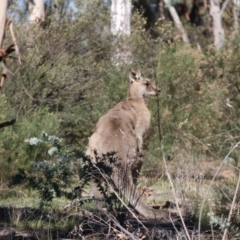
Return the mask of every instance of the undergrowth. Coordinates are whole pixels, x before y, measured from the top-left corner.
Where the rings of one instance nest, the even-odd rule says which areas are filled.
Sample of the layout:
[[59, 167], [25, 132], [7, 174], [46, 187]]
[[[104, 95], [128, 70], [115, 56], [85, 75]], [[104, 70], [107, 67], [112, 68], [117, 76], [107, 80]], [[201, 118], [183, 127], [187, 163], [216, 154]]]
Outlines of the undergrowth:
[[[56, 197], [65, 197], [71, 200], [82, 195], [83, 187], [90, 179], [80, 174], [86, 173], [87, 160], [83, 153], [96, 122], [99, 118], [118, 102], [126, 98], [128, 82], [127, 74], [130, 68], [140, 68], [143, 75], [150, 78], [162, 90], [157, 100], [149, 99], [148, 104], [152, 114], [150, 127], [144, 139], [144, 154], [145, 163], [139, 184], [160, 188], [160, 194], [151, 202], [168, 200], [171, 196], [162, 160], [162, 150], [159, 145], [164, 146], [164, 151], [172, 178], [179, 196], [190, 201], [190, 210], [198, 217], [199, 203], [204, 197], [207, 188], [222, 160], [239, 140], [239, 110], [240, 96], [239, 75], [240, 65], [238, 60], [240, 55], [238, 40], [230, 38], [222, 51], [218, 51], [211, 45], [206, 46], [201, 53], [193, 47], [183, 45], [173, 34], [173, 27], [160, 21], [154, 26], [154, 36], [144, 27], [145, 21], [137, 11], [133, 13], [131, 35], [126, 41], [132, 55], [132, 62], [116, 67], [111, 61], [111, 56], [114, 51], [113, 37], [110, 33], [109, 11], [104, 5], [91, 1], [86, 12], [80, 11], [72, 15], [65, 14], [59, 25], [51, 14], [44, 28], [32, 29], [33, 41], [29, 42], [27, 26], [15, 25], [18, 42], [23, 60], [22, 66], [17, 66], [15, 61], [9, 61], [10, 69], [16, 69], [14, 77], [9, 75], [0, 96], [0, 121], [3, 122], [14, 118], [17, 122], [12, 126], [0, 130], [0, 171], [1, 189], [8, 191], [7, 183], [12, 175], [16, 174], [12, 185], [22, 182], [24, 186], [28, 185], [38, 191], [43, 201], [48, 202]], [[239, 172], [239, 146], [231, 153], [215, 179], [208, 204], [212, 209], [206, 207], [204, 214], [205, 225], [210, 227], [208, 213], [213, 212], [216, 219], [227, 219], [229, 208], [232, 202]], [[240, 222], [235, 214], [228, 228], [234, 229], [235, 224]], [[239, 196], [237, 196], [235, 213], [238, 213]], [[42, 140], [35, 145], [33, 135]], [[108, 195], [110, 204], [116, 201]], [[111, 209], [110, 205], [109, 210], [118, 212], [118, 208]], [[107, 192], [106, 186], [101, 185], [104, 189], [103, 193]], [[58, 135], [55, 140], [48, 137]], [[39, 137], [42, 131], [48, 133]], [[10, 38], [7, 33], [6, 42]], [[215, 211], [219, 205], [221, 210]]]

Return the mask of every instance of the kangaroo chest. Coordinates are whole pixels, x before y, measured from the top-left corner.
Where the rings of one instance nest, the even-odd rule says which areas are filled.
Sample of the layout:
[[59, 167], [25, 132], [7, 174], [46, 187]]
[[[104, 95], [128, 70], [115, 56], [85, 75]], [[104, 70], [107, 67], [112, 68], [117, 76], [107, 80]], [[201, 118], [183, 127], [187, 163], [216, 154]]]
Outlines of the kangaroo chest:
[[146, 106], [144, 106], [146, 107], [140, 110], [142, 111], [138, 112], [137, 111], [136, 118], [136, 131], [140, 131], [143, 135], [144, 133], [148, 128], [150, 124], [150, 113]]
[[148, 128], [150, 124], [150, 112], [144, 103], [141, 104], [137, 103], [132, 103], [131, 106], [131, 112], [134, 120], [134, 124], [136, 132], [137, 132], [142, 135]]

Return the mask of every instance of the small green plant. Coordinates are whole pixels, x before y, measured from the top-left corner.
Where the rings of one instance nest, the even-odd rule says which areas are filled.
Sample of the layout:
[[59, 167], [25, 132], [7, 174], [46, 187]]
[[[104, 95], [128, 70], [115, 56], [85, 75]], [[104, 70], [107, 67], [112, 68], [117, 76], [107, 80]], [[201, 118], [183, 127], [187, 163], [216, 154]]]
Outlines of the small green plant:
[[[123, 205], [116, 195], [115, 192], [111, 192], [109, 191], [110, 185], [113, 189], [117, 190], [117, 189], [111, 177], [113, 173], [113, 168], [116, 167], [117, 157], [115, 152], [111, 152], [104, 154], [103, 153], [100, 157], [96, 151], [94, 152], [95, 156], [95, 163], [91, 162], [89, 158], [84, 158], [85, 163], [80, 172], [80, 178], [85, 178], [86, 174], [90, 173], [92, 181], [96, 184], [96, 186], [101, 194], [102, 196], [102, 201], [104, 202], [109, 213], [112, 213], [119, 220], [121, 220], [126, 217], [125, 211], [121, 211], [123, 210]], [[95, 199], [98, 200], [100, 199]]]
[[99, 157], [95, 151], [95, 155], [96, 162], [95, 164], [86, 156], [81, 152], [74, 150], [70, 151], [64, 145], [62, 141], [59, 137], [42, 132], [41, 137], [40, 138], [34, 137], [25, 140], [25, 144], [29, 144], [29, 155], [32, 151], [37, 156], [36, 160], [29, 169], [20, 168], [12, 177], [9, 185], [12, 186], [23, 184], [37, 191], [40, 197], [40, 206], [46, 205], [56, 198], [64, 197], [71, 200], [79, 199], [80, 206], [84, 201], [81, 201], [83, 189], [91, 180], [94, 181], [102, 195], [108, 211], [119, 217], [119, 211], [122, 206], [121, 202], [117, 198], [114, 193], [109, 193], [109, 184], [114, 187], [114, 184], [111, 179], [112, 167], [116, 160], [115, 152], [104, 154]]
[[210, 225], [211, 223], [214, 227], [218, 227], [221, 231], [225, 231], [223, 230], [227, 229], [231, 240], [236, 240], [240, 238], [240, 228], [235, 225], [234, 225], [225, 218], [226, 217], [220, 216], [222, 217], [216, 216], [213, 212], [209, 212], [208, 215], [208, 216], [210, 220]]
[[35, 137], [25, 140], [25, 143], [29, 144], [29, 151], [31, 152], [36, 151], [36, 148], [38, 148], [38, 156], [36, 160], [29, 169], [19, 168], [17, 173], [11, 177], [10, 186], [14, 186], [20, 184], [24, 184], [33, 189], [37, 190], [39, 193], [42, 205], [48, 202], [51, 202], [54, 197], [65, 197], [69, 199], [73, 199], [81, 195], [83, 187], [85, 186], [89, 179], [84, 178], [79, 181], [77, 179], [79, 167], [80, 167], [82, 158], [87, 158], [80, 152], [71, 152], [65, 149], [64, 148], [61, 139], [55, 136], [43, 132], [40, 139]]

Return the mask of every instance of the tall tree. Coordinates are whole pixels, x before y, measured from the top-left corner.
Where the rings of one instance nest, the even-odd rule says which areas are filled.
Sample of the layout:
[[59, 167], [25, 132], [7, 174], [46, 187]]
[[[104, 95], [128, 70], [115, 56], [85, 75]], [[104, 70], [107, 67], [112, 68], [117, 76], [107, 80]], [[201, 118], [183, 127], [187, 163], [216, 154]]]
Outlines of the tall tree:
[[224, 30], [222, 24], [222, 12], [224, 11], [225, 5], [224, 3], [222, 8], [221, 10], [219, 0], [210, 0], [210, 15], [212, 16], [213, 24], [213, 30], [214, 40], [214, 44], [217, 49], [221, 49], [224, 45], [225, 37]]
[[[0, 89], [2, 88], [7, 76], [7, 72], [8, 73], [14, 74], [8, 69], [6, 62], [8, 55], [14, 51], [15, 51], [15, 45], [17, 49], [18, 54], [19, 52], [17, 46], [15, 37], [13, 31], [12, 21], [8, 19], [7, 18], [8, 0], [2, 0], [0, 4], [0, 62], [3, 69], [2, 71], [2, 75], [0, 81]], [[7, 28], [10, 27], [10, 29], [12, 36], [14, 44], [10, 44], [9, 46], [4, 48], [3, 45], [4, 38], [5, 36], [6, 28]], [[20, 56], [19, 58], [19, 64], [20, 62]]]
[[183, 42], [188, 43], [189, 43], [189, 39], [185, 30], [182, 23], [176, 10], [173, 5], [172, 6], [171, 0], [164, 0], [165, 4], [168, 9], [171, 16], [176, 27], [179, 31], [181, 35]]
[[4, 60], [6, 53], [5, 49], [3, 48], [2, 48], [5, 31], [6, 20], [7, 12], [8, 1], [6, 0], [2, 0], [0, 4], [0, 61], [3, 68], [2, 73], [1, 79], [0, 82], [0, 87], [1, 89], [3, 85], [6, 78], [7, 73], [7, 69], [4, 65]]
[[111, 11], [111, 30], [112, 34], [116, 37], [113, 45], [116, 46], [112, 58], [112, 63], [117, 66], [121, 65], [123, 63], [130, 63], [131, 61], [131, 54], [124, 41], [131, 33], [131, 0], [112, 0]]
[[233, 0], [233, 6], [234, 4], [233, 8], [234, 24], [234, 28], [236, 32], [238, 31], [239, 27], [239, 15], [240, 11], [239, 6], [240, 8], [240, 2], [237, 0]]
[[2, 47], [3, 40], [5, 31], [5, 26], [6, 22], [7, 12], [8, 1], [6, 0], [1, 0], [0, 7], [0, 47]]
[[29, 22], [31, 23], [35, 23], [44, 22], [45, 20], [45, 5], [44, 0], [27, 0], [29, 6], [28, 6], [30, 14], [29, 18]]
[[131, 20], [131, 0], [112, 0], [111, 11], [111, 31], [115, 36], [124, 35], [129, 36], [131, 32], [130, 24]]

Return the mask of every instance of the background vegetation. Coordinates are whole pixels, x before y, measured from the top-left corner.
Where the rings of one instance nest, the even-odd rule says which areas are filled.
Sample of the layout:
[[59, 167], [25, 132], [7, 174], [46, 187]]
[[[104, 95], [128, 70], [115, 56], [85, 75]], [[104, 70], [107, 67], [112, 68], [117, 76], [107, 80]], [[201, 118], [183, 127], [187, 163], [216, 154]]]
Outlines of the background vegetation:
[[[190, 201], [190, 210], [198, 216], [199, 206], [206, 193], [209, 183], [224, 158], [225, 162], [211, 185], [214, 189], [209, 196], [205, 215], [208, 226], [210, 217], [206, 215], [212, 211], [218, 216], [223, 215], [226, 219], [231, 205], [239, 173], [239, 147], [233, 148], [240, 140], [240, 122], [239, 117], [240, 111], [239, 60], [240, 54], [238, 33], [229, 34], [224, 49], [217, 51], [210, 42], [210, 38], [202, 38], [203, 48], [201, 52], [194, 47], [183, 44], [179, 39], [172, 25], [160, 19], [152, 27], [146, 28], [146, 20], [135, 8], [132, 18], [132, 32], [127, 42], [132, 55], [132, 62], [116, 67], [110, 61], [115, 46], [109, 30], [110, 23], [109, 10], [104, 4], [93, 1], [86, 10], [73, 13], [67, 11], [62, 15], [61, 22], [57, 22], [53, 14], [49, 14], [43, 27], [35, 26], [29, 27], [24, 19], [16, 21], [15, 28], [23, 62], [19, 67], [13, 59], [8, 67], [16, 69], [14, 77], [9, 75], [0, 95], [0, 123], [16, 117], [16, 122], [13, 126], [0, 129], [0, 167], [1, 193], [8, 192], [9, 179], [21, 168], [31, 173], [33, 163], [44, 160], [55, 161], [40, 147], [33, 149], [25, 140], [34, 137], [39, 137], [43, 131], [60, 138], [65, 148], [71, 150], [85, 151], [90, 136], [99, 117], [121, 100], [125, 99], [129, 82], [127, 73], [131, 67], [140, 69], [143, 75], [151, 79], [162, 89], [158, 99], [148, 99], [148, 105], [152, 113], [151, 126], [145, 138], [145, 163], [139, 185], [151, 187], [160, 194], [150, 203], [167, 201], [171, 195], [162, 160], [165, 156], [179, 198], [184, 197]], [[239, 218], [236, 214], [239, 210], [239, 195], [238, 193], [232, 223], [239, 223]], [[11, 196], [3, 193], [2, 201]], [[200, 30], [191, 25], [185, 24], [190, 29]], [[231, 149], [231, 154], [226, 158]]]

